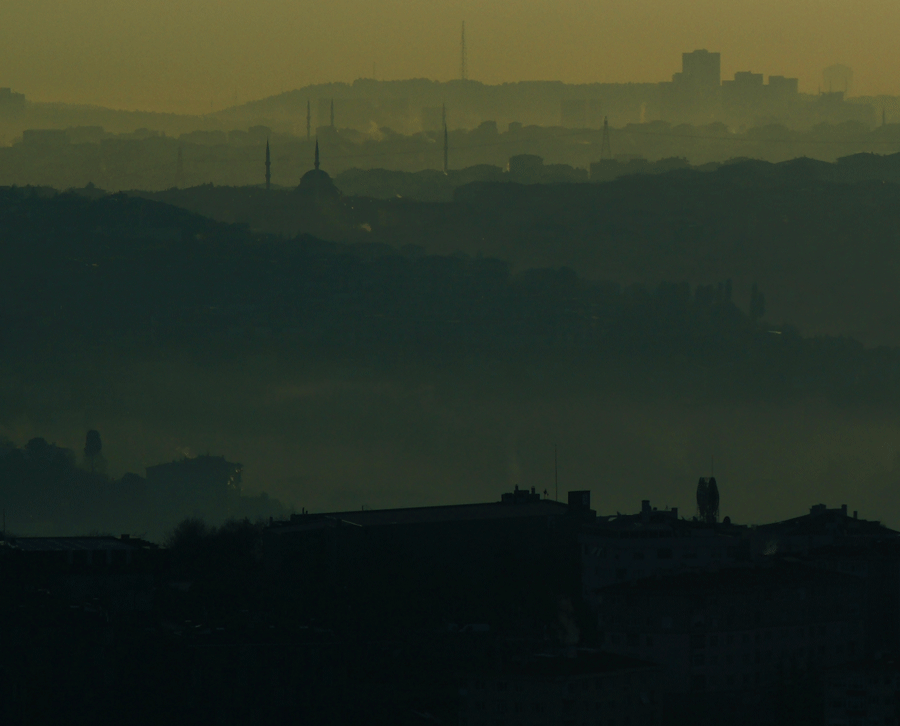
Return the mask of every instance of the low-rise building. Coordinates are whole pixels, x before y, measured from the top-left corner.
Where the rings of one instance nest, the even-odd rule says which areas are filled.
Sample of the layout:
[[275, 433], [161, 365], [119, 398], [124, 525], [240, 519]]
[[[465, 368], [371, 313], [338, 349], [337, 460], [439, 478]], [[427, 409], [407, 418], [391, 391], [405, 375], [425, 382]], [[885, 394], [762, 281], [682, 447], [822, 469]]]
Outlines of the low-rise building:
[[823, 680], [824, 702], [824, 723], [828, 726], [884, 725], [891, 726], [900, 723], [900, 663], [893, 659], [884, 658], [867, 660], [831, 670], [825, 674]]
[[460, 726], [494, 726], [505, 724], [520, 726], [617, 724], [639, 726], [661, 723], [660, 669], [650, 664], [626, 657], [589, 649], [572, 649], [560, 653], [535, 656], [505, 665], [492, 671], [469, 676], [461, 689]]
[[640, 514], [598, 518], [595, 524], [585, 528], [580, 537], [582, 547], [583, 593], [587, 602], [595, 608], [603, 589], [612, 585], [650, 577], [687, 571], [718, 569], [750, 560], [749, 530], [745, 527], [734, 525], [728, 520], [721, 524], [679, 519], [677, 508], [660, 510], [651, 507], [649, 500], [643, 500]]
[[598, 604], [601, 647], [610, 651], [662, 665], [667, 693], [759, 691], [777, 687], [811, 672], [859, 659], [864, 641], [865, 593], [852, 576], [824, 571], [792, 562], [777, 562], [767, 565], [750, 565], [706, 573], [698, 572], [633, 581], [605, 589]]

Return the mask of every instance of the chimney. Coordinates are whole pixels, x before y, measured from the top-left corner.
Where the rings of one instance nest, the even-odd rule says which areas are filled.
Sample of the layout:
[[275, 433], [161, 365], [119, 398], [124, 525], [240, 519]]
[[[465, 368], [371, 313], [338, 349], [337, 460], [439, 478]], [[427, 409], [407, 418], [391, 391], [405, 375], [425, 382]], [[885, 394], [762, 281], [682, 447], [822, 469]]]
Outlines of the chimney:
[[853, 512], [853, 518], [856, 519], [858, 518], [858, 512], [859, 511], [855, 510]]
[[847, 507], [846, 503], [841, 505], [841, 510], [842, 516], [846, 517], [847, 515]]

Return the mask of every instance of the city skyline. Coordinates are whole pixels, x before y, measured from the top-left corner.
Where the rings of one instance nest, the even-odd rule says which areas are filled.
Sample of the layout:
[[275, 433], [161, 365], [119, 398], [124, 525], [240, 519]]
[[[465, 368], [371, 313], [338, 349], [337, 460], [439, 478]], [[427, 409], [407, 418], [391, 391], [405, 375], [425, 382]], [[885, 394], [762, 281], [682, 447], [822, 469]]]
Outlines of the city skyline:
[[111, 9], [93, 0], [75, 10], [53, 1], [36, 4], [15, 0], [7, 4], [5, 25], [0, 31], [0, 85], [18, 88], [33, 100], [91, 104], [157, 111], [202, 113], [316, 83], [345, 82], [374, 75], [383, 81], [421, 76], [445, 81], [458, 76], [460, 65], [460, 21], [466, 21], [469, 78], [491, 84], [529, 80], [558, 80], [569, 83], [666, 81], [678, 68], [681, 52], [701, 48], [722, 52], [722, 78], [744, 71], [799, 77], [801, 92], [817, 93], [824, 68], [838, 62], [854, 68], [854, 95], [898, 94], [900, 86], [887, 70], [900, 61], [888, 33], [900, 20], [900, 9], [892, 6], [806, 0], [786, 8], [769, 1], [749, 7], [720, 7], [717, 3], [672, 0], [650, 7], [638, 4], [587, 7], [577, 3], [498, 3], [489, 7], [461, 1], [419, 7], [406, 3], [365, 4], [350, 0], [325, 8], [304, 8], [273, 0], [260, 9], [233, 2], [215, 6], [196, 3], [174, 9], [158, 1]]

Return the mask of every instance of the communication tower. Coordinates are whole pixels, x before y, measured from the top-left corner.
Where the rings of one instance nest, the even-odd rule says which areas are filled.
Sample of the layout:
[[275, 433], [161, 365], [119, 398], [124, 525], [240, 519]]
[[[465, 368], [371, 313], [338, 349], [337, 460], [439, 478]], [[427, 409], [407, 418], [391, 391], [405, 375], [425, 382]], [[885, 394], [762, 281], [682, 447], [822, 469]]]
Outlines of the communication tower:
[[696, 497], [697, 501], [699, 520], [708, 523], [717, 523], [719, 514], [719, 493], [715, 477], [699, 478]]
[[462, 22], [461, 37], [461, 54], [460, 77], [464, 82], [468, 78], [467, 57], [466, 37], [465, 28], [465, 21]]

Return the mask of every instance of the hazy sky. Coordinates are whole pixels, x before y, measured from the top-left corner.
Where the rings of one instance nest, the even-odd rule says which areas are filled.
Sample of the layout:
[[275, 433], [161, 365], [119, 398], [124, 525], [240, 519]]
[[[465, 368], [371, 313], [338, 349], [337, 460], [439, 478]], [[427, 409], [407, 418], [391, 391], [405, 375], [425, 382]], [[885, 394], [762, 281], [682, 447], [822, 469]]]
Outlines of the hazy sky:
[[445, 80], [458, 76], [460, 21], [467, 23], [470, 77], [490, 83], [532, 79], [558, 79], [571, 82], [665, 80], [679, 67], [681, 51], [705, 47], [723, 54], [723, 78], [743, 69], [799, 77], [802, 92], [817, 92], [823, 67], [840, 61], [854, 68], [854, 95], [900, 94], [900, 47], [895, 37], [900, 25], [900, 4], [893, 0], [518, 0], [176, 0], [3, 0], [0, 6], [0, 86], [11, 86], [36, 100], [57, 100], [153, 110], [202, 111], [269, 95], [311, 83], [373, 76], [384, 79], [423, 77]]

